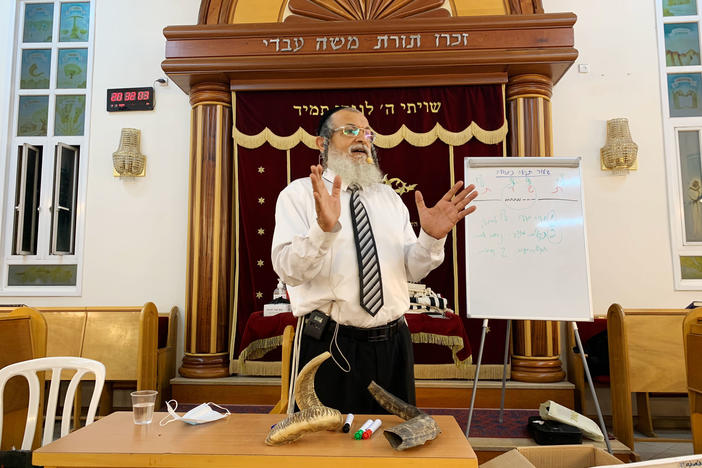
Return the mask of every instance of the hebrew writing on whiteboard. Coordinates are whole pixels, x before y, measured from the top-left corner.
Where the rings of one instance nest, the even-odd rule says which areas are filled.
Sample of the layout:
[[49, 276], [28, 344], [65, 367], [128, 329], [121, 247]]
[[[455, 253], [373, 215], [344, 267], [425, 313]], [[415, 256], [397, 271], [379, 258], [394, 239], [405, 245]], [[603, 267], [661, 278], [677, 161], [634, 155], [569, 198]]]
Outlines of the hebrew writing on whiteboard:
[[466, 221], [466, 283], [468, 303], [466, 309], [470, 317], [487, 318], [540, 319], [574, 321], [591, 319], [589, 283], [583, 209], [583, 194], [578, 159], [569, 159], [570, 166], [557, 158], [466, 158], [465, 171], [465, 184], [474, 184], [479, 194], [474, 203], [477, 207], [475, 214]]
[[[484, 177], [479, 175], [472, 181], [479, 192], [478, 203], [497, 202], [503, 205], [495, 214], [492, 210], [480, 217], [480, 226], [475, 235], [475, 241], [481, 243], [482, 247], [477, 250], [478, 255], [497, 256], [542, 256], [563, 242], [563, 225], [582, 223], [582, 217], [575, 219], [561, 219], [558, 211], [548, 204], [539, 202], [550, 201], [568, 203], [579, 203], [579, 194], [567, 194], [568, 188], [579, 187], [579, 183], [575, 183], [572, 176], [570, 182], [563, 174], [552, 180], [550, 168], [497, 168], [494, 175], [499, 184], [488, 185]], [[542, 177], [549, 179], [547, 184], [537, 184]]]

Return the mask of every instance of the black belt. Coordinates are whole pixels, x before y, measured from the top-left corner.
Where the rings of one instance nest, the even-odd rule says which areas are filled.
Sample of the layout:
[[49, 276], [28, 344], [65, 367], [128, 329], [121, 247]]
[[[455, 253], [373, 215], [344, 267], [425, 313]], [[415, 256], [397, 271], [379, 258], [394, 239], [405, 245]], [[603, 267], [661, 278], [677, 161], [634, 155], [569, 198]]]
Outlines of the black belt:
[[[388, 341], [394, 337], [405, 323], [402, 316], [397, 319], [384, 325], [370, 328], [362, 328], [345, 325], [338, 325], [338, 334], [355, 339], [359, 341], [376, 342]], [[332, 335], [337, 323], [330, 318], [325, 328], [325, 334]]]

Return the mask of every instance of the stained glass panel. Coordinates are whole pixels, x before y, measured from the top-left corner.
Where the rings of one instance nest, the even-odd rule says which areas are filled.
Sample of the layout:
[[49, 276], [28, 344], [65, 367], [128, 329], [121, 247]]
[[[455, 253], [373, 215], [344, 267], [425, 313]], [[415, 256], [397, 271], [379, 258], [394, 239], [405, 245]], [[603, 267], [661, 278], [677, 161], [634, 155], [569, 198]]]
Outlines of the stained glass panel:
[[702, 279], [702, 257], [698, 256], [680, 256], [681, 276], [682, 279]]
[[52, 38], [53, 20], [53, 12], [54, 5], [50, 3], [39, 3], [37, 4], [26, 4], [25, 9], [23, 33], [23, 42], [51, 42]]
[[25, 49], [22, 53], [20, 85], [20, 89], [48, 89], [51, 65], [51, 49]]
[[8, 286], [75, 286], [77, 283], [77, 265], [73, 264], [66, 264], [64, 265], [9, 265], [8, 270]]
[[664, 25], [664, 32], [666, 55], [666, 66], [673, 66], [700, 65], [700, 47], [698, 27], [697, 23], [671, 23]]
[[678, 140], [680, 171], [682, 191], [683, 209], [685, 232], [685, 238], [687, 242], [702, 242], [702, 168], [700, 158], [700, 136], [697, 130], [678, 132]]
[[88, 41], [90, 5], [87, 3], [63, 3], [61, 6], [61, 13], [59, 37], [59, 42], [83, 42]]
[[48, 109], [48, 96], [21, 96], [19, 100], [18, 125], [18, 136], [47, 136]]
[[57, 88], [86, 88], [87, 64], [87, 49], [60, 49], [58, 57], [57, 76]]
[[663, 16], [682, 16], [697, 15], [697, 9], [696, 0], [663, 0], [662, 2]]
[[700, 73], [687, 73], [683, 74], [667, 74], [668, 88], [668, 94], [670, 117], [679, 117], [702, 116], [702, 77]]
[[54, 134], [57, 136], [69, 136], [84, 135], [85, 105], [85, 95], [56, 95], [55, 122], [55, 129]]

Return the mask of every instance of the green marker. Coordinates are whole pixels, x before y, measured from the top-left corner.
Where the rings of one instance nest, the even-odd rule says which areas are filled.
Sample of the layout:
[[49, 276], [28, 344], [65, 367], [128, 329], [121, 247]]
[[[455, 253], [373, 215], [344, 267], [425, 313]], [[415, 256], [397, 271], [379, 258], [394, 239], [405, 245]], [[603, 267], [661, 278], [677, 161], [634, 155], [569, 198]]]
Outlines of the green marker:
[[373, 424], [373, 420], [369, 418], [353, 436], [355, 440], [361, 440], [364, 432], [367, 429]]

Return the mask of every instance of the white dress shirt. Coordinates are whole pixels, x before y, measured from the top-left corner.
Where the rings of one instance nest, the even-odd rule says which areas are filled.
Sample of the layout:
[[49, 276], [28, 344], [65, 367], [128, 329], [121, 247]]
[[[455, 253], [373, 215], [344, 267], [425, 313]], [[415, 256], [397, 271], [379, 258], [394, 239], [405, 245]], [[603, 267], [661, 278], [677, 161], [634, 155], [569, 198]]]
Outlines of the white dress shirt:
[[[287, 286], [294, 316], [302, 316], [316, 309], [325, 313], [340, 324], [365, 328], [383, 325], [400, 317], [410, 308], [407, 281], [419, 281], [443, 262], [445, 237], [438, 240], [421, 231], [418, 239], [411, 227], [407, 208], [393, 189], [384, 183], [362, 189], [359, 194], [370, 219], [379, 259], [383, 289], [384, 305], [373, 318], [360, 305], [359, 277], [356, 252], [349, 205], [351, 196], [344, 182], [340, 194], [341, 212], [339, 220], [332, 232], [324, 232], [318, 225], [312, 186], [309, 177], [293, 181], [279, 194], [276, 207], [276, 224], [272, 246], [272, 262], [274, 270]], [[335, 173], [327, 168], [322, 175], [327, 190], [330, 194]]]

